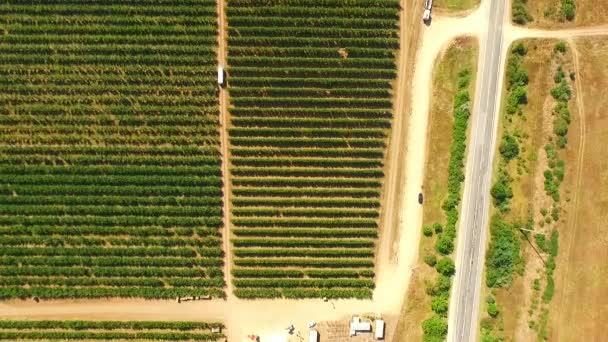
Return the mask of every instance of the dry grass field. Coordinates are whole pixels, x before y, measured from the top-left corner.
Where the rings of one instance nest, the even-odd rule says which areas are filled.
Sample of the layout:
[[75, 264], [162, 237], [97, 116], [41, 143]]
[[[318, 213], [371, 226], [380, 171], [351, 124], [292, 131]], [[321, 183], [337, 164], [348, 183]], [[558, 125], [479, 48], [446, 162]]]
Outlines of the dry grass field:
[[575, 18], [571, 21], [563, 20], [561, 12], [561, 0], [528, 0], [527, 5], [529, 12], [533, 17], [533, 21], [529, 23], [530, 26], [548, 28], [577, 27], [608, 24], [608, 1], [579, 0], [575, 0], [576, 7]]
[[579, 57], [579, 72], [577, 73], [582, 89], [581, 101], [583, 116], [581, 134], [583, 146], [582, 155], [575, 153], [568, 154], [567, 164], [579, 165], [580, 179], [576, 177], [576, 186], [572, 189], [573, 207], [566, 219], [566, 224], [560, 236], [560, 252], [556, 277], [556, 293], [551, 312], [551, 341], [600, 341], [605, 339], [605, 330], [608, 314], [608, 229], [606, 225], [608, 218], [608, 161], [607, 157], [608, 135], [608, 99], [605, 95], [605, 90], [608, 86], [608, 39], [590, 38], [575, 41]]
[[[433, 91], [427, 141], [427, 161], [425, 167], [424, 194], [423, 225], [444, 221], [441, 204], [447, 193], [448, 164], [450, 156], [449, 152], [452, 139], [452, 128], [453, 124], [452, 109], [453, 97], [457, 90], [457, 78], [463, 64], [470, 65], [473, 72], [475, 68], [477, 59], [477, 45], [474, 39], [459, 39], [451, 45], [437, 62], [434, 72]], [[434, 250], [434, 240], [422, 236], [418, 264], [414, 270], [407, 296], [407, 302], [403, 310], [394, 341], [416, 341], [422, 339], [421, 322], [432, 314], [430, 303], [430, 297], [425, 294], [425, 280], [435, 279], [436, 271], [423, 262], [424, 256]], [[475, 81], [472, 77], [471, 88], [475, 86]]]
[[[507, 170], [512, 179], [511, 184], [513, 196], [510, 202], [510, 211], [503, 215], [504, 221], [523, 224], [532, 218], [533, 224], [527, 228], [535, 230], [526, 237], [518, 231], [517, 234], [524, 262], [516, 266], [513, 281], [506, 287], [488, 290], [483, 297], [482, 316], [482, 327], [492, 331], [494, 336], [500, 336], [512, 341], [532, 341], [549, 335], [550, 326], [547, 319], [556, 315], [549, 304], [544, 303], [543, 296], [547, 283], [545, 263], [549, 258], [549, 252], [541, 250], [535, 238], [536, 234], [543, 234], [548, 240], [554, 229], [561, 234], [568, 229], [564, 219], [569, 212], [573, 202], [570, 192], [575, 176], [576, 164], [572, 157], [577, 155], [579, 123], [576, 102], [577, 93], [574, 81], [568, 77], [575, 69], [572, 50], [569, 45], [564, 53], [555, 51], [557, 40], [528, 40], [523, 43], [527, 48], [527, 53], [523, 59], [522, 68], [528, 71], [527, 104], [521, 106], [521, 114], [501, 114], [499, 143], [506, 131], [519, 141], [519, 156], [508, 165]], [[555, 101], [550, 92], [556, 85], [554, 76], [559, 65], [561, 65], [574, 94], [569, 106], [571, 117], [565, 149], [557, 149], [558, 155], [565, 160], [565, 178], [560, 188], [561, 198], [557, 203], [545, 193], [544, 174], [550, 163], [544, 148], [549, 144], [554, 144], [555, 136], [553, 129]], [[490, 295], [495, 297], [500, 312], [495, 320], [488, 316], [485, 298]], [[562, 246], [565, 235], [560, 235], [560, 244], [559, 253], [563, 250]], [[563, 265], [558, 259], [557, 264], [558, 273]], [[554, 293], [558, 294], [560, 285], [556, 284]], [[553, 208], [556, 208], [556, 216], [552, 217]], [[501, 156], [497, 152], [497, 159]]]

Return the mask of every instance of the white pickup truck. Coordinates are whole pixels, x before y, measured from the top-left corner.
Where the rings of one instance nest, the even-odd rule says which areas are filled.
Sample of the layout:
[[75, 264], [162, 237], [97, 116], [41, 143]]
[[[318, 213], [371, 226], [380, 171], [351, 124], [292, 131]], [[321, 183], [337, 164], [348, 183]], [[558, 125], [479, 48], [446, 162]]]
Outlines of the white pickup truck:
[[425, 5], [423, 15], [423, 22], [427, 23], [430, 21], [431, 17], [431, 12], [432, 4], [433, 0], [425, 0]]

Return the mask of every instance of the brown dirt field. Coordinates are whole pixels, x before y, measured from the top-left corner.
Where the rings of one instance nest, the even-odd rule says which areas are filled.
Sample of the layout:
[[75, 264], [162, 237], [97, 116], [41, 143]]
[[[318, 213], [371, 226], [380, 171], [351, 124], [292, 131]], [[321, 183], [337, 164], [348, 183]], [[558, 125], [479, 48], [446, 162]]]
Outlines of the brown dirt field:
[[[554, 137], [553, 128], [552, 110], [554, 102], [549, 92], [555, 85], [553, 77], [558, 64], [562, 64], [567, 76], [573, 68], [571, 48], [564, 54], [555, 55], [554, 47], [557, 40], [536, 40], [525, 40], [528, 52], [523, 65], [529, 74], [528, 95], [528, 104], [522, 107], [523, 115], [507, 117], [503, 109], [498, 140], [502, 139], [502, 132], [507, 131], [520, 136], [520, 156], [509, 164], [509, 172], [514, 178], [512, 183], [513, 197], [511, 204], [511, 211], [505, 216], [508, 222], [526, 222], [531, 214], [534, 220], [534, 231], [550, 234], [552, 228], [556, 226], [560, 233], [564, 230], [564, 223], [539, 224], [545, 219], [540, 213], [541, 207], [551, 210], [552, 200], [545, 194], [543, 173], [547, 167], [547, 160], [544, 147], [550, 137]], [[537, 332], [529, 327], [529, 321], [539, 321], [542, 312], [538, 302], [545, 285], [545, 273], [543, 263], [536, 249], [533, 233], [527, 239], [523, 237], [520, 241], [521, 251], [525, 261], [524, 268], [515, 276], [512, 284], [507, 288], [492, 290], [501, 311], [498, 320], [491, 320], [486, 312], [485, 298], [482, 303], [482, 320], [500, 331], [499, 335], [514, 341], [528, 341], [537, 339]], [[575, 153], [578, 147], [576, 133], [577, 113], [573, 99], [569, 104], [572, 116], [569, 132], [566, 153]], [[568, 189], [573, 178], [573, 171], [567, 169], [566, 178], [560, 188]], [[533, 291], [533, 283], [536, 278], [540, 278], [541, 292]], [[567, 211], [568, 201], [563, 199], [560, 206]], [[540, 256], [546, 260], [547, 254], [540, 252]], [[577, 92], [572, 81], [573, 94]], [[567, 161], [565, 166], [570, 167], [572, 163]], [[485, 295], [491, 292], [487, 288]]]
[[[606, 225], [608, 218], [608, 161], [606, 154], [608, 143], [608, 99], [605, 95], [605, 90], [608, 86], [608, 38], [587, 38], [576, 41], [579, 58], [579, 70], [577, 77], [581, 83], [583, 112], [583, 125], [581, 129], [584, 146], [580, 168], [580, 184], [572, 190], [572, 197], [577, 199], [567, 217], [566, 229], [562, 230], [556, 275], [556, 293], [552, 307], [551, 324], [552, 328], [550, 340], [561, 341], [604, 341], [608, 314], [608, 229]], [[576, 153], [569, 153], [567, 163], [575, 167], [580, 158]]]
[[[441, 203], [447, 195], [447, 184], [449, 153], [452, 136], [453, 119], [451, 114], [452, 110], [453, 97], [457, 89], [457, 74], [462, 64], [467, 63], [471, 65], [471, 70], [475, 72], [478, 50], [476, 41], [471, 38], [459, 39], [450, 46], [436, 63], [433, 75], [434, 82], [430, 116], [428, 129], [427, 152], [427, 159], [425, 167], [424, 194], [423, 225], [445, 221], [441, 207]], [[416, 341], [422, 339], [421, 322], [431, 315], [430, 298], [425, 292], [425, 280], [433, 279], [436, 274], [435, 270], [424, 263], [423, 258], [428, 253], [434, 251], [434, 238], [428, 238], [423, 236], [420, 243], [418, 262], [413, 272], [407, 295], [407, 303], [403, 310], [394, 341]], [[475, 81], [474, 76], [471, 80], [471, 87], [474, 87]]]
[[573, 21], [562, 20], [560, 12], [561, 0], [527, 0], [527, 7], [534, 20], [527, 25], [532, 27], [553, 28], [580, 27], [597, 25], [608, 24], [608, 1], [580, 0], [575, 0], [576, 6], [576, 15]]

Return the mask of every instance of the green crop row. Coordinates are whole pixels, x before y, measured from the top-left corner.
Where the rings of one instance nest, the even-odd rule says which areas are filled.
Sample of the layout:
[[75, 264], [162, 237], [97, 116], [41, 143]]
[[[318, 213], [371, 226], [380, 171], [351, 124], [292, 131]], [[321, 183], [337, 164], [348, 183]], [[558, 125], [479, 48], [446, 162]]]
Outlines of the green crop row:
[[330, 238], [334, 237], [351, 238], [365, 237], [370, 238], [376, 238], [378, 233], [376, 229], [365, 229], [349, 228], [347, 229], [333, 228], [263, 228], [236, 228], [232, 231], [236, 236], [263, 237], [286, 237], [299, 238], [303, 237], [314, 238]]
[[207, 64], [213, 62], [213, 56], [207, 55], [196, 55], [192, 56], [182, 55], [177, 56], [165, 55], [150, 55], [146, 56], [136, 55], [44, 55], [8, 53], [3, 55], [3, 61], [5, 65], [14, 64], [39, 64], [50, 63], [69, 66], [70, 65], [95, 64], [103, 63], [108, 66], [113, 65], [119, 66], [124, 65], [155, 65], [170, 62], [175, 65], [192, 66], [200, 64]]
[[[377, 18], [357, 17], [349, 18], [313, 15], [309, 17], [294, 17], [272, 16], [256, 17], [249, 15], [238, 15], [232, 12], [230, 15], [230, 25], [237, 27], [254, 27], [258, 26], [262, 23], [268, 27], [323, 27], [350, 28], [354, 27], [361, 28], [396, 29], [398, 24], [397, 20], [385, 18]], [[231, 45], [230, 49], [235, 49]]]
[[39, 196], [48, 195], [58, 196], [59, 195], [86, 195], [125, 196], [218, 196], [222, 193], [219, 185], [211, 186], [199, 186], [195, 187], [183, 186], [153, 185], [140, 186], [134, 185], [99, 185], [92, 183], [95, 185], [54, 185], [36, 184], [26, 185], [0, 184], [0, 192], [4, 195], [11, 195], [14, 193], [21, 195]]
[[211, 295], [215, 297], [224, 297], [223, 293], [221, 289], [217, 289], [211, 288], [207, 289], [197, 288], [157, 288], [149, 287], [145, 288], [139, 287], [115, 288], [99, 287], [75, 288], [51, 287], [31, 287], [27, 288], [19, 287], [0, 287], [0, 298], [4, 299], [36, 297], [44, 299], [79, 298], [95, 298], [126, 297], [155, 299], [173, 299], [177, 297]]
[[232, 273], [235, 277], [246, 278], [303, 278], [305, 275], [310, 278], [374, 278], [374, 273], [372, 269], [302, 269], [303, 270], [289, 269], [261, 268], [233, 268]]
[[0, 162], [4, 165], [22, 165], [26, 164], [49, 165], [57, 165], [68, 164], [76, 167], [81, 166], [117, 165], [134, 166], [169, 166], [173, 167], [184, 166], [214, 166], [219, 163], [219, 159], [214, 156], [128, 156], [121, 155], [113, 156], [105, 156], [101, 158], [98, 156], [90, 155], [67, 154], [62, 156], [36, 155], [4, 155], [0, 156]]
[[371, 289], [305, 289], [298, 288], [278, 290], [279, 289], [261, 288], [250, 288], [240, 289], [236, 288], [233, 293], [238, 297], [243, 299], [264, 298], [277, 298], [283, 296], [287, 298], [331, 298], [335, 299], [340, 298], [351, 298], [366, 299], [371, 298], [372, 294]]
[[285, 127], [296, 127], [301, 128], [314, 127], [318, 127], [322, 125], [327, 128], [390, 128], [390, 121], [386, 119], [378, 118], [349, 119], [339, 118], [334, 119], [330, 118], [292, 118], [270, 117], [235, 117], [231, 119], [233, 125], [241, 127], [270, 127], [274, 128]]
[[272, 137], [233, 137], [229, 139], [233, 146], [244, 147], [258, 146], [271, 147], [296, 147], [300, 146], [306, 148], [306, 147], [329, 148], [365, 148], [384, 147], [386, 143], [385, 143], [384, 139], [378, 138], [312, 138], [308, 137], [304, 138]]
[[304, 17], [317, 17], [362, 18], [394, 19], [398, 19], [398, 14], [394, 7], [370, 7], [360, 8], [347, 6], [330, 8], [324, 8], [320, 9], [315, 6], [310, 6], [304, 3], [300, 6], [277, 5], [275, 6], [228, 6], [227, 11], [229, 17], [234, 16], [248, 16], [255, 17], [259, 16], [263, 17], [267, 16]]
[[[231, 80], [231, 85], [240, 88], [266, 88], [270, 89], [279, 88], [321, 88], [330, 90], [333, 88], [361, 88], [374, 89], [386, 91], [390, 88], [390, 80], [372, 79], [371, 80], [360, 78], [338, 77], [333, 78], [327, 77], [320, 78], [316, 77], [307, 78], [297, 77], [287, 74], [273, 77], [269, 77], [262, 75], [246, 77], [240, 76]], [[237, 108], [236, 110], [245, 110], [247, 108]], [[351, 110], [366, 110], [364, 109], [354, 108]], [[318, 109], [321, 110], [330, 111], [327, 109]]]
[[282, 147], [272, 148], [259, 148], [233, 147], [230, 150], [232, 155], [240, 157], [316, 157], [339, 158], [382, 158], [384, 154], [382, 149], [376, 148], [359, 148], [355, 149], [333, 148], [286, 148]]
[[84, 266], [117, 267], [121, 266], [144, 267], [150, 266], [155, 267], [173, 267], [216, 266], [221, 265], [222, 261], [218, 258], [208, 258], [202, 259], [175, 257], [129, 257], [107, 256], [86, 257], [82, 256], [29, 256], [21, 257], [5, 256], [0, 261], [0, 265], [13, 266], [25, 265], [40, 266]]
[[379, 169], [338, 168], [321, 168], [307, 167], [297, 168], [293, 167], [289, 168], [273, 167], [232, 167], [231, 171], [234, 176], [238, 176], [281, 177], [337, 177], [360, 178], [379, 178], [384, 175], [383, 171]]
[[367, 279], [238, 279], [234, 281], [234, 285], [238, 288], [292, 288], [296, 287], [307, 288], [347, 288], [351, 287], [358, 288], [373, 288], [374, 284], [373, 280]]
[[377, 199], [367, 199], [363, 198], [359, 199], [349, 198], [304, 198], [300, 199], [286, 198], [256, 198], [238, 197], [232, 199], [232, 203], [235, 210], [241, 207], [245, 207], [254, 206], [279, 208], [296, 206], [309, 208], [316, 207], [339, 207], [362, 208], [378, 208], [380, 204]]
[[[302, 78], [316, 77], [319, 78], [377, 78], [391, 80], [395, 75], [394, 69], [377, 69], [355, 68], [327, 68], [283, 67], [264, 67], [242, 67], [236, 66], [230, 68], [231, 74], [235, 77], [279, 77], [284, 76]], [[252, 42], [252, 44], [258, 44], [261, 42]]]
[[[217, 145], [220, 139], [214, 136], [209, 132], [210, 135], [192, 136], [187, 136], [191, 134], [199, 134], [199, 132], [193, 132], [197, 129], [188, 129], [189, 132], [184, 132], [174, 133], [180, 135], [166, 136], [151, 136], [150, 128], [138, 132], [106, 135], [99, 138], [98, 143], [109, 145], [149, 145], [156, 146], [173, 144], [178, 145], [194, 144], [203, 145]], [[40, 132], [39, 129], [35, 136], [33, 132], [27, 132], [27, 128], [23, 128], [18, 132], [7, 132], [0, 127], [0, 144], [45, 144], [49, 145], [80, 144], [90, 143], [94, 128], [90, 127], [84, 130], [80, 131], [79, 130], [61, 133], [57, 132]]]
[[374, 262], [372, 258], [286, 258], [266, 259], [262, 258], [248, 259], [242, 259], [238, 258], [234, 261], [236, 266], [259, 267], [310, 267], [339, 268], [343, 267], [348, 268], [366, 268], [373, 267]]
[[[9, 226], [0, 226], [0, 241], [8, 243], [14, 243], [27, 244], [28, 239], [34, 244], [45, 244], [51, 246], [59, 246], [64, 244], [75, 245], [89, 245], [82, 236], [104, 236], [103, 244], [125, 245], [124, 238], [120, 235], [127, 235], [136, 245], [160, 245], [169, 247], [175, 244], [180, 244], [184, 245], [186, 241], [195, 246], [212, 246], [215, 242], [213, 236], [219, 236], [217, 228], [187, 228], [148, 226], [132, 227], [114, 226], [101, 226], [81, 225], [73, 226], [39, 225], [26, 226], [18, 225]], [[196, 233], [200, 237], [206, 237], [202, 240], [167, 238], [173, 236], [192, 236]], [[55, 237], [61, 235], [61, 240]], [[97, 244], [92, 240], [91, 244]]]
[[369, 248], [365, 249], [356, 249], [340, 247], [341, 248], [334, 248], [330, 249], [326, 248], [305, 248], [301, 249], [293, 248], [234, 248], [234, 254], [238, 257], [274, 257], [272, 256], [281, 257], [293, 256], [304, 257], [374, 257], [374, 250]]
[[280, 178], [276, 177], [260, 177], [262, 178], [248, 177], [234, 178], [233, 183], [234, 186], [268, 187], [278, 187], [287, 188], [284, 190], [292, 190], [293, 194], [299, 192], [298, 190], [288, 188], [315, 187], [353, 188], [362, 188], [369, 187], [380, 188], [380, 183], [378, 180], [365, 178], [361, 179], [357, 178], [324, 178], [316, 176], [318, 177], [284, 177]]
[[388, 118], [392, 117], [391, 111], [386, 109], [366, 108], [268, 108], [246, 107], [236, 107], [231, 109], [231, 114], [237, 117], [258, 117], [262, 116], [275, 117], [292, 117], [303, 118], [307, 117], [324, 118]]
[[299, 138], [304, 137], [313, 139], [318, 138], [384, 138], [386, 135], [384, 129], [364, 128], [351, 128], [347, 129], [343, 128], [274, 128], [248, 127], [239, 127], [237, 128], [230, 128], [229, 133], [233, 138], [238, 137], [282, 137]]
[[253, 157], [245, 158], [232, 156], [231, 163], [238, 167], [277, 167], [281, 166], [294, 167], [304, 167], [308, 166], [313, 167], [326, 167], [366, 168], [382, 168], [382, 161], [377, 159], [364, 159], [330, 158], [275, 158]]
[[306, 197], [332, 198], [335, 197], [358, 198], [378, 198], [381, 190], [374, 188], [322, 188], [324, 187], [315, 188], [311, 187], [307, 188], [293, 188], [275, 187], [249, 188], [244, 187], [240, 188], [233, 188], [232, 191], [236, 198], [240, 196], [272, 197], [285, 197], [290, 198], [299, 197], [297, 198]]
[[[325, 58], [342, 57], [337, 50], [333, 48], [317, 48], [295, 47], [266, 47], [248, 46], [246, 47], [231, 47], [230, 51], [232, 56], [249, 56], [272, 57], [283, 57], [298, 56], [302, 58], [306, 57], [315, 58]], [[354, 58], [394, 58], [395, 54], [393, 50], [381, 48], [361, 48], [349, 47], [345, 49], [348, 53], [348, 56]]]
[[307, 227], [330, 228], [334, 227], [338, 228], [342, 227], [365, 228], [373, 228], [377, 227], [377, 223], [375, 219], [365, 218], [357, 218], [353, 217], [349, 218], [278, 218], [249, 218], [237, 217], [232, 220], [233, 224], [238, 227]]
[[379, 215], [377, 209], [360, 209], [362, 208], [347, 209], [343, 208], [339, 209], [329, 208], [331, 209], [309, 208], [266, 208], [254, 207], [252, 208], [233, 208], [233, 215], [238, 216], [254, 216], [289, 217], [298, 217], [302, 216], [311, 217], [326, 217], [330, 218], [351, 217], [360, 217], [377, 218]]
[[181, 198], [175, 197], [149, 197], [127, 196], [54, 196], [0, 196], [0, 204], [13, 205], [30, 205], [34, 204], [39, 205], [68, 205], [72, 206], [77, 205], [85, 206], [90, 205], [109, 205], [124, 206], [128, 205], [139, 206], [186, 206], [184, 207], [194, 206], [203, 207], [212, 205], [217, 206], [222, 202], [218, 197], [185, 197]]
[[191, 257], [196, 257], [195, 250], [187, 248], [146, 247], [113, 248], [109, 247], [88, 247], [80, 248], [72, 247], [68, 248], [64, 247], [10, 247], [2, 246], [0, 249], [0, 255], [7, 256], [147, 256], [151, 257], [160, 256]]
[[[244, 86], [245, 87], [235, 86], [231, 87], [231, 96], [235, 98], [246, 97], [266, 97], [309, 98], [313, 97], [322, 98], [337, 98], [342, 97], [349, 98], [353, 97], [368, 98], [385, 98], [390, 95], [389, 89], [375, 88], [336, 88], [304, 87], [300, 88], [294, 87], [271, 87], [273, 88]], [[302, 102], [306, 101], [303, 98]]]
[[207, 330], [216, 327], [224, 328], [223, 324], [215, 322], [196, 322], [182, 321], [178, 322], [162, 321], [82, 321], [78, 320], [74, 321], [56, 321], [52, 320], [36, 321], [26, 320], [20, 321], [0, 320], [0, 329], [28, 330], [33, 329], [54, 329], [77, 330], [85, 330], [89, 329], [102, 330], [172, 330], [186, 331], [191, 330]]
[[223, 335], [212, 333], [193, 333], [171, 332], [101, 332], [65, 331], [21, 331], [17, 332], [5, 331], [0, 331], [0, 340], [104, 340], [108, 341], [113, 340], [127, 340], [150, 341], [166, 340], [167, 341], [189, 341], [193, 340], [202, 341], [218, 341]]
[[287, 239], [281, 238], [236, 238], [231, 240], [233, 244], [238, 250], [238, 247], [292, 247], [333, 247], [354, 248], [373, 247], [374, 243], [373, 240], [367, 239], [352, 239], [342, 238], [338, 239], [326, 238], [317, 238], [311, 239], [297, 239], [291, 238]]
[[0, 216], [0, 225], [17, 225], [32, 226], [59, 225], [76, 226], [83, 225], [106, 226], [153, 226], [174, 227], [178, 226], [189, 227], [218, 227], [221, 222], [221, 217], [167, 217], [163, 216], [159, 217], [127, 216], [111, 217], [89, 216], [56, 216]]
[[[291, 98], [285, 97], [235, 97], [231, 99], [234, 106], [253, 107], [306, 107], [310, 106], [323, 108], [328, 107], [330, 108], [335, 107], [348, 108], [352, 107], [379, 108], [391, 108], [392, 104], [390, 99], [364, 98], [308, 98], [304, 101], [302, 98], [296, 97]], [[365, 72], [363, 69], [358, 72]]]
[[168, 6], [152, 6], [141, 3], [137, 6], [133, 6], [119, 2], [110, 3], [99, 2], [96, 4], [74, 6], [74, 3], [68, 4], [63, 2], [52, 4], [40, 4], [31, 7], [31, 3], [19, 4], [3, 4], [0, 8], [0, 14], [38, 15], [51, 13], [55, 15], [77, 15], [136, 16], [195, 16], [214, 17], [217, 8], [212, 4], [207, 4], [207, 6], [193, 6], [186, 2], [182, 5], [176, 1]]
[[114, 206], [96, 205], [22, 205], [24, 204], [12, 205], [8, 205], [0, 205], [0, 215], [42, 215], [47, 216], [58, 215], [71, 215], [82, 216], [86, 215], [105, 216], [143, 216], [150, 217], [167, 216], [171, 217], [175, 216], [182, 217], [221, 216], [221, 209], [218, 205], [209, 207], [203, 206], [124, 206], [118, 205]]
[[[315, 7], [319, 8], [320, 11], [324, 11], [324, 8], [339, 8], [343, 7], [354, 8], [363, 8], [384, 7], [391, 6], [395, 7], [400, 5], [398, 0], [317, 0], [315, 3]], [[306, 0], [229, 0], [230, 6], [239, 6], [243, 7], [256, 5], [259, 6], [306, 6], [310, 3]]]

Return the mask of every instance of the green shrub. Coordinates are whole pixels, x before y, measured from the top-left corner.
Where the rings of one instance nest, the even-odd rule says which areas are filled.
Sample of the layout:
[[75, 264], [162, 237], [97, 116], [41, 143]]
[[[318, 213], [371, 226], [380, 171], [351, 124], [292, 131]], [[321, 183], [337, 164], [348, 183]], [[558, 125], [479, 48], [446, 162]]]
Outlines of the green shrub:
[[429, 237], [433, 235], [433, 231], [432, 227], [427, 225], [423, 227], [423, 235]]
[[559, 101], [569, 101], [572, 95], [572, 92], [567, 81], [568, 80], [562, 79], [558, 86], [554, 87], [551, 91], [551, 96], [552, 94], [553, 98]]
[[442, 316], [446, 316], [448, 311], [448, 309], [449, 299], [447, 295], [443, 294], [433, 298], [431, 302], [431, 307], [434, 312]]
[[495, 318], [498, 316], [499, 312], [499, 310], [497, 304], [494, 302], [490, 303], [488, 303], [487, 307], [487, 311], [490, 317]]
[[422, 322], [422, 326], [424, 334], [431, 337], [443, 337], [447, 335], [448, 325], [446, 319], [438, 315], [434, 315]]
[[541, 233], [538, 233], [534, 235], [534, 236], [536, 244], [543, 252], [548, 252], [548, 246], [546, 241], [546, 237], [545, 235]]
[[491, 194], [494, 200], [495, 206], [499, 207], [503, 206], [507, 201], [513, 197], [512, 189], [511, 189], [509, 176], [505, 173], [507, 172], [503, 170], [501, 173], [499, 170], [499, 175], [497, 180], [491, 189]]
[[437, 251], [443, 255], [447, 255], [452, 253], [454, 249], [454, 245], [453, 238], [448, 234], [441, 234], [437, 240], [435, 246]]
[[557, 257], [558, 252], [559, 240], [559, 233], [558, 231], [554, 229], [551, 234], [550, 243], [550, 255], [553, 257]]
[[516, 139], [512, 135], [504, 134], [499, 150], [504, 159], [508, 161], [516, 157], [519, 153], [519, 145]]
[[521, 56], [525, 56], [527, 53], [527, 48], [524, 43], [520, 41], [516, 44], [513, 47], [511, 51], [513, 53], [517, 54]]
[[435, 223], [434, 225], [433, 223], [433, 228], [435, 233], [437, 234], [442, 232], [443, 230], [443, 226], [439, 223]]
[[554, 221], [558, 221], [559, 219], [559, 209], [556, 207], [554, 207], [551, 214], [552, 218]]
[[455, 272], [455, 266], [454, 262], [451, 258], [447, 257], [444, 257], [436, 263], [436, 270], [441, 274], [445, 276], [450, 276], [454, 274]]
[[543, 293], [543, 302], [546, 303], [550, 302], [553, 297], [555, 284], [554, 283], [553, 277], [548, 277], [547, 280], [547, 284]]
[[571, 21], [573, 20], [575, 16], [576, 6], [574, 0], [562, 0], [561, 5], [561, 12], [563, 16], [566, 20]]
[[509, 285], [512, 279], [512, 275], [517, 265], [521, 262], [520, 249], [520, 244], [516, 234], [515, 227], [507, 223], [498, 216], [494, 216], [491, 220], [490, 225], [491, 239], [486, 258], [486, 283], [488, 287], [500, 287]]
[[560, 65], [557, 70], [554, 76], [554, 82], [557, 84], [561, 83], [564, 78], [565, 78], [565, 74], [563, 70], [561, 65]]
[[567, 49], [567, 46], [565, 42], [563, 41], [558, 41], [560, 42], [556, 43], [554, 49], [556, 52], [565, 53]]

